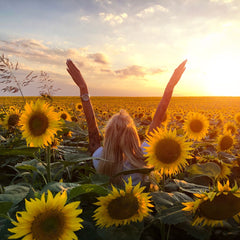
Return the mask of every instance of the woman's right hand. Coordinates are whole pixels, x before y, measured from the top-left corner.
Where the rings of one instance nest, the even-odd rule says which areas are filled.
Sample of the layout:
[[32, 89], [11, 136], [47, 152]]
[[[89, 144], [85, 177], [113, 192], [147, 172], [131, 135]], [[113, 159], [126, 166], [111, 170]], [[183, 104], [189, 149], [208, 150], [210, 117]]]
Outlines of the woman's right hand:
[[79, 70], [75, 65], [70, 59], [67, 59], [66, 64], [68, 68], [67, 69], [68, 72], [71, 76], [74, 81], [80, 89], [82, 94], [88, 91], [86, 82], [85, 81], [81, 74], [81, 72]]
[[185, 66], [187, 61], [187, 59], [183, 61], [175, 70], [170, 79], [168, 83], [168, 88], [169, 86], [172, 90], [174, 88], [180, 79], [182, 75], [186, 68]]

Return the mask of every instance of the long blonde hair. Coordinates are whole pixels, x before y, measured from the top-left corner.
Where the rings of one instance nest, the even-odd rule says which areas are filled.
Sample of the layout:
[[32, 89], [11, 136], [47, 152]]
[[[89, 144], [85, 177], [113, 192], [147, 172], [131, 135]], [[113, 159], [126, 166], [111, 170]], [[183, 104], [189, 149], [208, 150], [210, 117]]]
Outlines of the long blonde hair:
[[[102, 157], [108, 161], [99, 161], [98, 172], [105, 175], [112, 176], [119, 172], [123, 170], [123, 166], [125, 159], [135, 168], [140, 168], [144, 167], [144, 159], [142, 150], [140, 146], [140, 141], [138, 133], [135, 125], [133, 120], [129, 114], [124, 110], [120, 110], [120, 112], [112, 116], [108, 122], [105, 128], [105, 135], [104, 140], [103, 153]], [[116, 177], [115, 182], [119, 182], [120, 179]]]

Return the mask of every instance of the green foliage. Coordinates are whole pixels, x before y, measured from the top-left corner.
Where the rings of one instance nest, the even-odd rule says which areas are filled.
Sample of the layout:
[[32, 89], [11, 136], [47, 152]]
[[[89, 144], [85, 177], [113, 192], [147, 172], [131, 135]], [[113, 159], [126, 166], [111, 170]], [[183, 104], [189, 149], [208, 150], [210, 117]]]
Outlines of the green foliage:
[[[233, 152], [216, 152], [214, 139], [212, 135], [201, 141], [193, 144], [192, 159], [189, 159], [189, 167], [171, 179], [164, 176], [156, 183], [162, 191], [156, 190], [151, 193], [153, 206], [151, 214], [142, 221], [119, 227], [101, 228], [97, 227], [92, 217], [96, 208], [96, 202], [98, 197], [107, 195], [111, 189], [109, 177], [97, 174], [92, 164], [93, 158], [88, 151], [88, 133], [85, 119], [82, 112], [78, 111], [77, 122], [63, 122], [63, 127], [57, 137], [61, 140], [56, 149], [49, 149], [49, 166], [47, 165], [45, 149], [27, 147], [20, 131], [10, 132], [0, 127], [0, 235], [3, 240], [7, 239], [10, 234], [7, 229], [12, 227], [11, 220], [15, 220], [15, 212], [25, 210], [25, 199], [40, 197], [43, 192], [51, 191], [54, 195], [61, 191], [66, 190], [68, 195], [68, 203], [75, 201], [81, 201], [80, 206], [83, 210], [82, 215], [84, 228], [76, 232], [79, 239], [93, 240], [124, 239], [130, 240], [181, 239], [197, 239], [201, 240], [216, 239], [236, 239], [240, 232], [239, 225], [230, 221], [224, 221], [224, 227], [210, 228], [199, 226], [192, 226], [193, 215], [182, 211], [182, 203], [194, 201], [194, 194], [209, 191], [209, 187], [214, 186], [214, 179], [220, 173], [221, 169], [215, 162], [198, 163], [196, 159], [201, 158], [209, 160], [217, 158], [228, 163], [234, 163], [235, 171], [230, 177], [230, 182], [240, 183], [239, 174], [239, 145], [235, 146]], [[141, 114], [130, 107], [138, 100], [129, 98], [102, 98], [94, 97], [93, 102], [97, 107], [96, 116], [101, 131], [109, 116], [115, 112], [119, 103], [122, 108], [126, 107], [132, 115], [136, 114], [135, 120], [141, 140], [145, 138], [147, 126], [150, 122], [150, 110], [154, 109], [159, 101], [159, 97], [143, 101], [139, 99], [139, 105], [146, 101], [145, 114]], [[80, 102], [78, 98], [52, 98], [52, 104], [60, 105], [64, 108], [71, 110], [70, 104]], [[145, 168], [119, 172], [116, 176], [137, 173], [148, 175], [155, 169], [152, 168]], [[178, 135], [185, 135], [182, 126], [183, 121], [172, 120], [168, 127], [176, 128]], [[6, 115], [3, 110], [0, 114], [0, 119]], [[114, 107], [112, 111], [109, 101], [111, 101]], [[69, 131], [73, 132], [72, 136], [68, 136]], [[47, 178], [49, 169], [51, 178]], [[5, 110], [10, 106], [5, 104]], [[102, 106], [101, 113], [98, 106]], [[15, 104], [19, 101], [14, 98]], [[176, 99], [172, 100], [176, 105]], [[188, 98], [185, 104], [189, 104]], [[146, 193], [150, 188], [146, 187]], [[200, 102], [196, 100], [195, 105]], [[103, 115], [103, 110], [107, 114]], [[238, 140], [240, 140], [238, 132]]]
[[199, 163], [191, 165], [187, 170], [190, 174], [197, 175], [195, 174], [201, 175], [205, 175], [211, 178], [215, 178], [217, 176], [221, 173], [221, 169], [219, 165], [213, 162], [209, 162], [205, 163]]

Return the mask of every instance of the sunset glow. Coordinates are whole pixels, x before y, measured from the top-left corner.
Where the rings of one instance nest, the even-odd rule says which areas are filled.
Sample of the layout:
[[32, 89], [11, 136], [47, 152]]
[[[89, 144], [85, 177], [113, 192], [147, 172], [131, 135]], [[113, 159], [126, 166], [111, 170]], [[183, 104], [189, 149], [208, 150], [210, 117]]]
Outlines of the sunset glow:
[[[196, 0], [192, 1], [180, 0], [148, 0], [131, 1], [125, 0], [68, 0], [45, 2], [47, 1], [8, 1], [0, 0], [1, 5], [0, 14], [4, 19], [0, 24], [0, 55], [4, 54], [13, 62], [19, 62], [20, 70], [16, 73], [18, 77], [22, 78], [31, 71], [46, 71], [55, 82], [55, 86], [62, 89], [56, 95], [79, 95], [79, 91], [67, 73], [65, 63], [68, 58], [72, 59], [80, 69], [88, 84], [91, 95], [104, 96], [161, 96], [166, 85], [174, 70], [184, 59], [188, 59], [185, 73], [173, 92], [175, 96], [240, 96], [238, 71], [240, 60], [240, 14], [240, 0]], [[37, 83], [24, 90], [25, 95], [38, 95]], [[1, 92], [4, 96], [10, 94]]]
[[240, 87], [239, 68], [239, 61], [238, 59], [234, 59], [230, 57], [226, 55], [220, 55], [210, 62], [206, 70], [206, 80], [208, 84], [208, 90], [211, 95], [216, 96], [239, 96], [240, 94], [240, 90], [239, 92]]

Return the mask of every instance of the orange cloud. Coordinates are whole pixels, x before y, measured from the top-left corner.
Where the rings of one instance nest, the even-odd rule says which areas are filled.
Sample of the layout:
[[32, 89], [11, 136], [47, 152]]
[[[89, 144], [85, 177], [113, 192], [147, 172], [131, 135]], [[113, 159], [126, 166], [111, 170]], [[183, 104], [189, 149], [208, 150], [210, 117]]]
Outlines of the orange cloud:
[[146, 68], [142, 66], [134, 65], [130, 66], [127, 66], [129, 67], [123, 69], [117, 70], [115, 72], [116, 75], [121, 78], [125, 78], [130, 76], [143, 77], [146, 75], [150, 75], [162, 73], [164, 71], [161, 69], [154, 69]]

